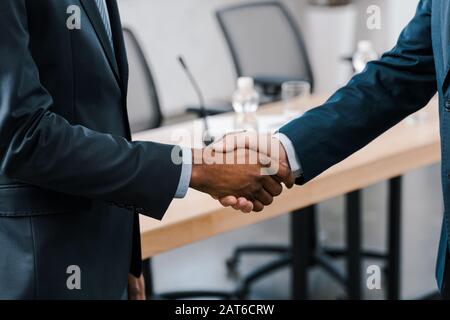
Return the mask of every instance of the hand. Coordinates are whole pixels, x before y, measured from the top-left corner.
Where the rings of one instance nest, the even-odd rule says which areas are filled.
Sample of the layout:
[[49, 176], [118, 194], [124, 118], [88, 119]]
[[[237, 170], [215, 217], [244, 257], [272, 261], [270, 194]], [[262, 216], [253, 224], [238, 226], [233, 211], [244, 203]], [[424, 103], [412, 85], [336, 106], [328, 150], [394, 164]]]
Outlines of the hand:
[[145, 287], [144, 277], [142, 275], [138, 278], [131, 274], [129, 274], [128, 277], [128, 300], [146, 300]]
[[202, 150], [193, 150], [193, 162], [191, 182], [191, 187], [198, 190], [209, 194], [216, 199], [221, 199], [231, 195], [236, 200], [234, 203], [230, 200], [231, 205], [239, 206], [239, 210], [246, 212], [254, 211], [258, 212], [263, 210], [265, 205], [270, 205], [273, 201], [273, 197], [278, 196], [282, 191], [281, 181], [292, 188], [294, 181], [291, 171], [286, 167], [281, 165], [276, 173], [277, 177], [273, 177], [266, 174], [266, 171], [271, 169], [273, 160], [253, 150], [247, 149], [238, 149], [225, 153], [217, 152], [212, 148], [207, 148]]
[[242, 148], [249, 149], [263, 154], [275, 160], [279, 161], [280, 165], [290, 168], [287, 154], [283, 145], [277, 138], [269, 134], [259, 134], [255, 132], [248, 131], [244, 132], [232, 133], [225, 135], [211, 146], [216, 152], [230, 152]]
[[[289, 168], [289, 163], [286, 151], [280, 141], [271, 135], [262, 135], [252, 132], [240, 132], [242, 133], [237, 133], [226, 135], [212, 146], [215, 151], [222, 152], [229, 152], [234, 150], [239, 147], [247, 148], [259, 152], [263, 153], [272, 158], [278, 160], [280, 166], [284, 166]], [[237, 198], [233, 196], [229, 196], [218, 199], [224, 207], [233, 207], [234, 209], [244, 211], [253, 206], [252, 202], [244, 198]]]

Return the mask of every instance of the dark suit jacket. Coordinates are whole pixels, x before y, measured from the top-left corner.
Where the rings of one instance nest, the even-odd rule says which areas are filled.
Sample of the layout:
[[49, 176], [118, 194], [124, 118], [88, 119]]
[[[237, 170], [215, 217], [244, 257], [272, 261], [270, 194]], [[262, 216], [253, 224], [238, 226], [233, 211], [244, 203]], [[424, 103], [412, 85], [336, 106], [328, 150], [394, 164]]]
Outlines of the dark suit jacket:
[[290, 123], [280, 130], [293, 141], [305, 173], [298, 183], [306, 183], [328, 168], [344, 159], [396, 124], [407, 116], [423, 107], [438, 91], [439, 101], [442, 153], [442, 181], [445, 209], [437, 267], [438, 286], [442, 287], [445, 259], [449, 247], [450, 223], [450, 100], [450, 0], [422, 0], [413, 19], [403, 31], [395, 48], [383, 55], [380, 61], [370, 63], [364, 72], [354, 77], [346, 86], [339, 90], [322, 106], [307, 113], [302, 117]]
[[[140, 249], [138, 216], [136, 212], [160, 219], [174, 196], [182, 168], [171, 161], [172, 146], [146, 142], [131, 142], [126, 107], [128, 68], [116, 0], [107, 0], [114, 39], [114, 51], [111, 46], [94, 0], [1, 0], [0, 5], [0, 298], [120, 298], [126, 285], [128, 271], [140, 274]], [[66, 272], [69, 265], [78, 265], [81, 271], [81, 290], [69, 290], [65, 282], [69, 276]], [[69, 16], [66, 8], [76, 4], [81, 10], [81, 30], [71, 30], [65, 25]]]

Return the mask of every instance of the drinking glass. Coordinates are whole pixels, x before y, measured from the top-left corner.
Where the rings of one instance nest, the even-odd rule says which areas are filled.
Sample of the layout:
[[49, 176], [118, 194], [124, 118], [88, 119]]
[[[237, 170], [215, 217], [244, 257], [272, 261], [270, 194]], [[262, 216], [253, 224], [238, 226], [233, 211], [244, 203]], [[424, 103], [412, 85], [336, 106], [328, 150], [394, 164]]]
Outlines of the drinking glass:
[[284, 111], [286, 118], [291, 119], [300, 116], [306, 111], [307, 106], [307, 102], [311, 95], [311, 86], [309, 82], [303, 81], [289, 81], [282, 84], [282, 98], [284, 102]]

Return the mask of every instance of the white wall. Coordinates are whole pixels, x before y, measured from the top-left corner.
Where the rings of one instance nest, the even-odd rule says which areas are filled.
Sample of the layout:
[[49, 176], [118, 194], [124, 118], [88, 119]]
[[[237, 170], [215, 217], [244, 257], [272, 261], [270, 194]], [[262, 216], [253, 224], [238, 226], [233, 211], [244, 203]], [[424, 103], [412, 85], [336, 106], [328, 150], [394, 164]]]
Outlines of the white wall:
[[[367, 38], [371, 39], [380, 51], [385, 51], [391, 49], [395, 44], [401, 32], [414, 15], [419, 0], [379, 0], [375, 1], [371, 0], [359, 0], [356, 2], [358, 9], [358, 18], [356, 31], [358, 39]], [[380, 6], [382, 14], [381, 17], [381, 30], [369, 30], [363, 27], [367, 18], [366, 11], [367, 7], [373, 4]]]
[[395, 43], [399, 34], [404, 27], [411, 19], [414, 15], [419, 0], [397, 0], [393, 1], [389, 1], [389, 10], [387, 11], [390, 31], [388, 35], [388, 41]]
[[350, 55], [354, 50], [355, 36], [354, 27], [358, 12], [357, 7], [353, 5], [335, 8], [329, 7], [308, 7], [303, 22], [305, 33], [305, 37], [315, 78], [315, 93], [327, 93], [333, 91], [347, 82], [352, 72], [351, 64], [343, 60], [343, 58]]
[[[234, 89], [234, 71], [229, 53], [217, 24], [214, 13], [218, 8], [242, 2], [242, 0], [119, 0], [123, 24], [132, 27], [137, 33], [153, 70], [158, 87], [163, 110], [166, 116], [182, 113], [186, 104], [196, 104], [195, 96], [175, 58], [180, 54], [184, 56], [198, 79], [208, 101], [227, 99]], [[350, 72], [348, 66], [340, 61], [341, 56], [352, 52], [356, 41], [360, 39], [372, 39], [379, 51], [384, 51], [393, 45], [401, 29], [413, 14], [417, 0], [357, 0], [354, 5], [342, 8], [324, 8], [310, 7], [305, 0], [282, 0], [295, 17], [304, 34], [310, 54], [318, 92], [327, 92], [336, 88], [347, 80]], [[366, 9], [369, 4], [379, 4], [382, 8], [382, 31], [370, 31], [365, 27]], [[261, 0], [243, 0], [248, 2]]]

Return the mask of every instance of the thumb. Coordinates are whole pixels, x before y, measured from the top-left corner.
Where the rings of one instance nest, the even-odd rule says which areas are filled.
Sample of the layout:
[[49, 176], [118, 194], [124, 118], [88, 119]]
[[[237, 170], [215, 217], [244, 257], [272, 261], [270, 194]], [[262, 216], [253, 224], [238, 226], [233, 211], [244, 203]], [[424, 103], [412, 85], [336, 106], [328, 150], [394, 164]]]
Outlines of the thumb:
[[211, 146], [214, 151], [224, 153], [235, 151], [238, 147], [236, 142], [238, 134], [240, 134], [243, 132], [234, 132], [236, 133], [232, 133], [226, 134], [220, 139], [213, 143]]
[[[225, 135], [222, 138], [212, 145], [213, 150], [217, 152], [224, 152], [222, 153], [231, 152], [243, 148], [250, 149], [258, 152], [260, 148], [259, 145], [260, 137], [258, 133], [250, 131], [242, 131], [240, 132], [236, 132]], [[267, 151], [265, 147], [262, 152]]]

